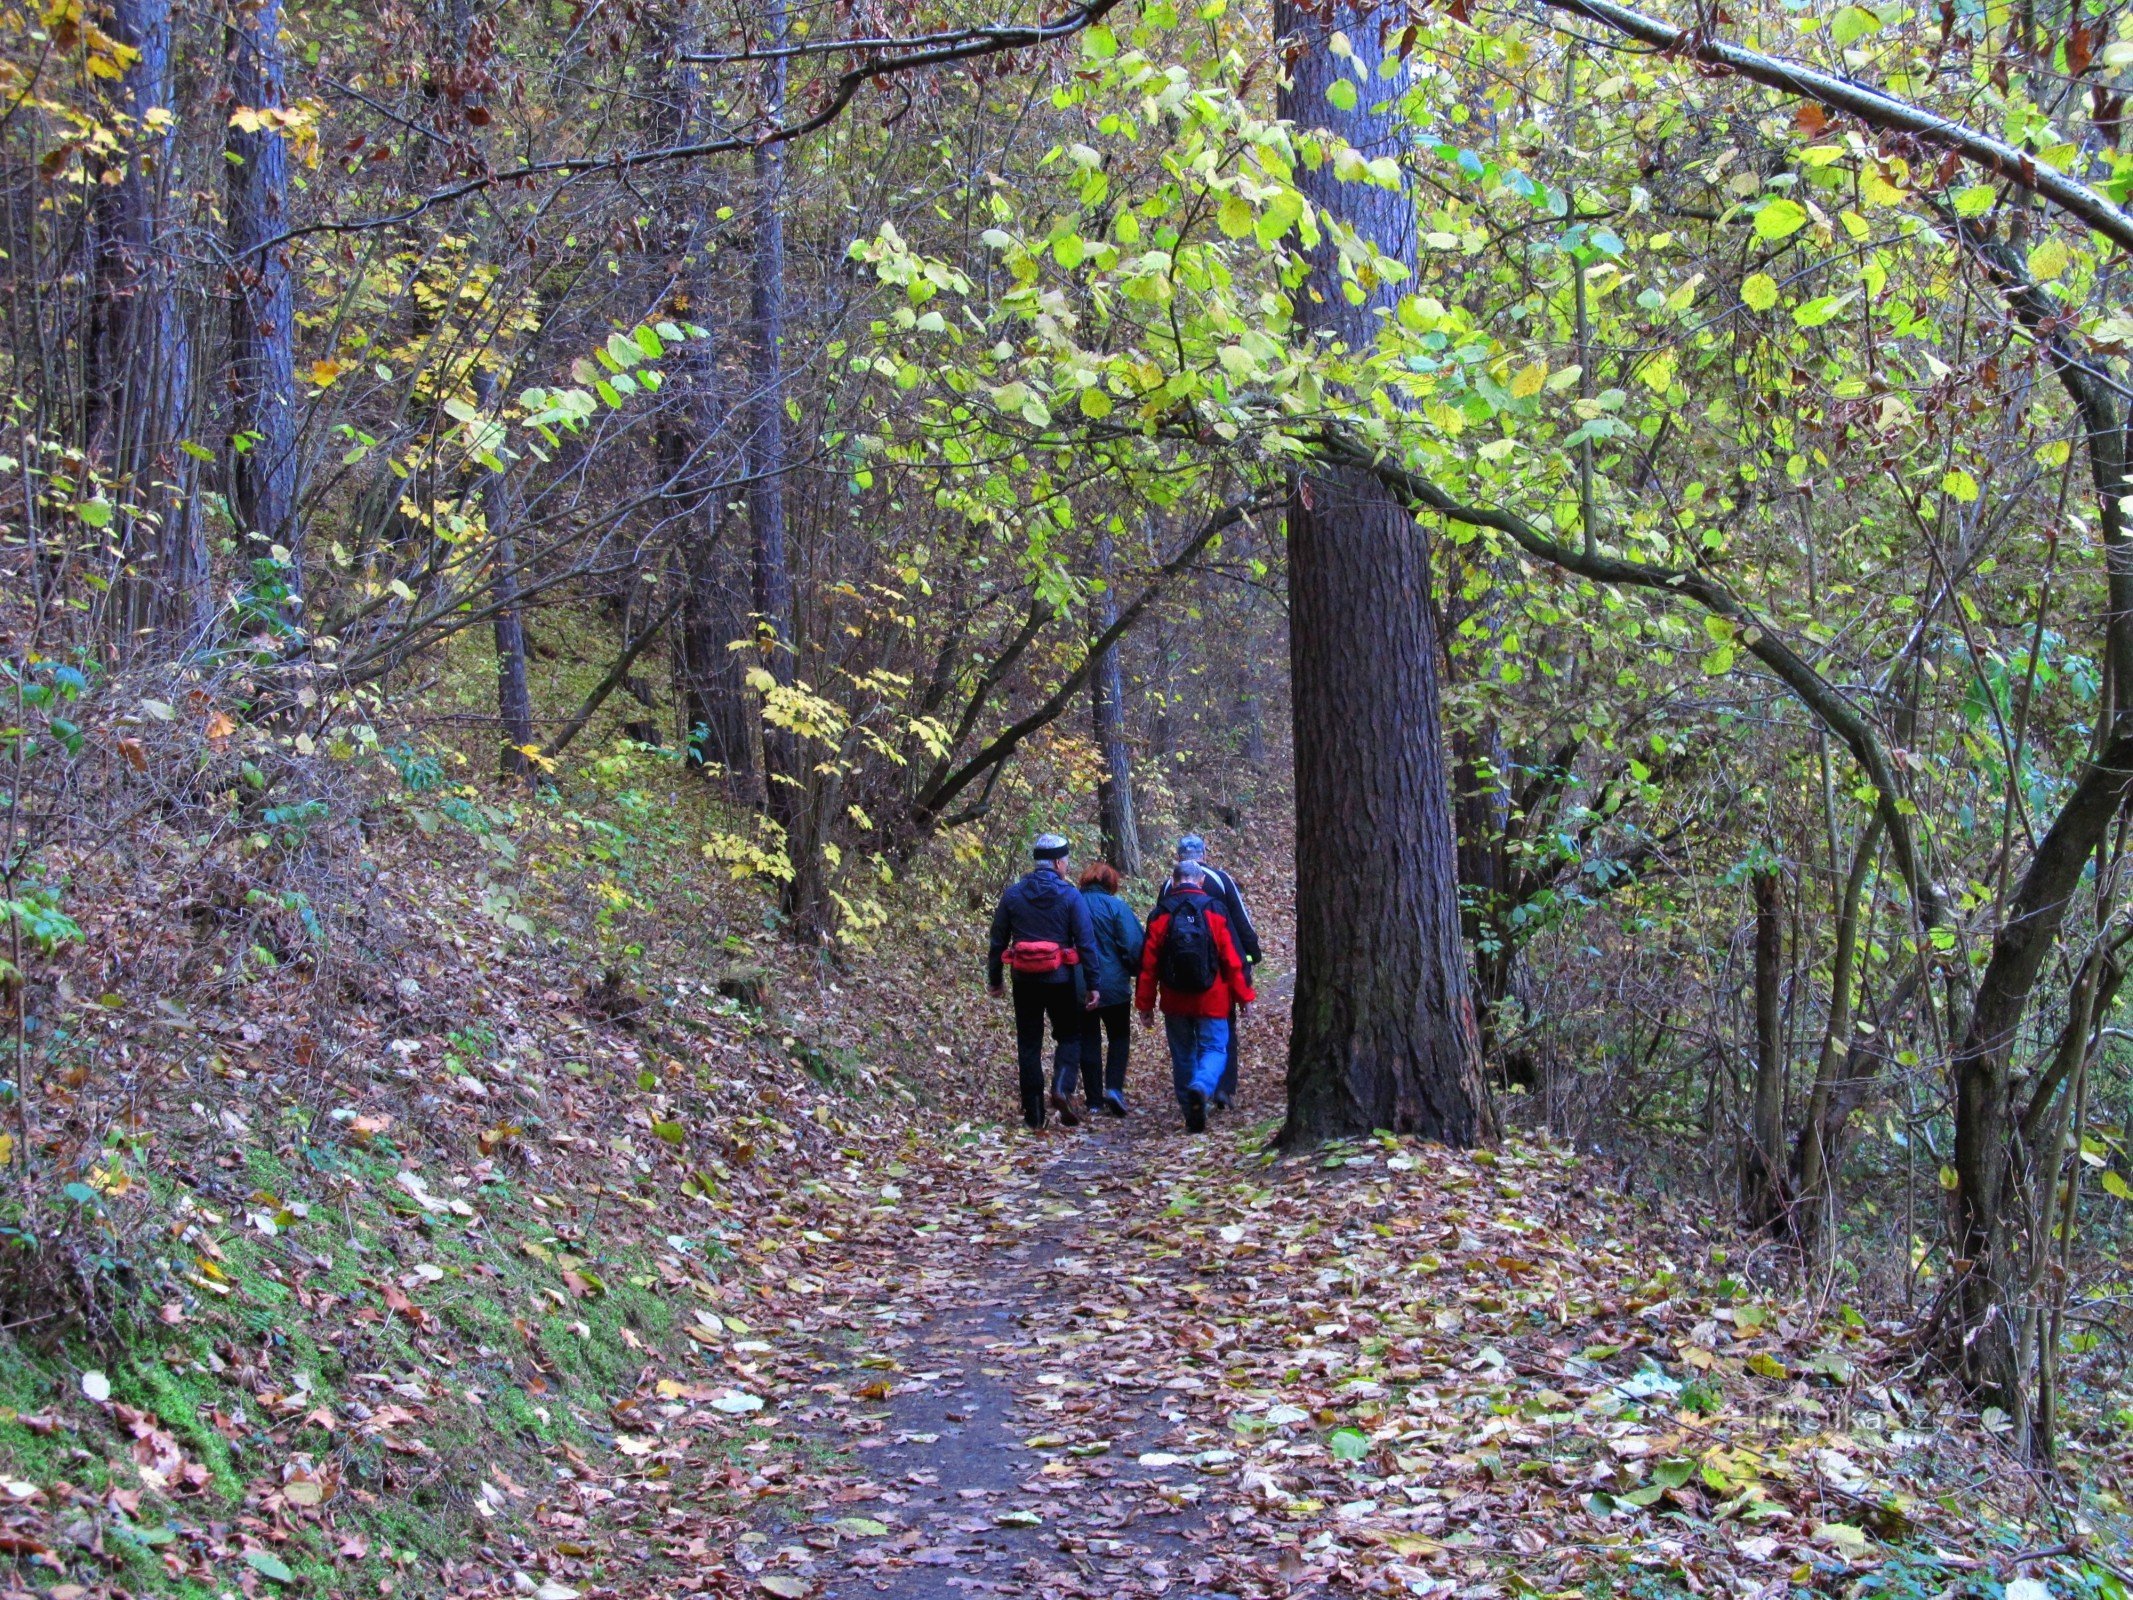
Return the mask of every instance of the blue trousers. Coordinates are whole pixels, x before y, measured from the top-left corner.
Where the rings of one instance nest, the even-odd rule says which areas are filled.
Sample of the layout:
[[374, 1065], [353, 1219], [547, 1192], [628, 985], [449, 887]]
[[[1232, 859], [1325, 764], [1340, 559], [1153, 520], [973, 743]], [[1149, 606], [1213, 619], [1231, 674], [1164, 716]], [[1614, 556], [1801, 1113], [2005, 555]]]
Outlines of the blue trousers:
[[1172, 1060], [1174, 1087], [1181, 1106], [1189, 1090], [1195, 1089], [1212, 1099], [1225, 1071], [1231, 1029], [1228, 1019], [1165, 1015], [1165, 1029]]

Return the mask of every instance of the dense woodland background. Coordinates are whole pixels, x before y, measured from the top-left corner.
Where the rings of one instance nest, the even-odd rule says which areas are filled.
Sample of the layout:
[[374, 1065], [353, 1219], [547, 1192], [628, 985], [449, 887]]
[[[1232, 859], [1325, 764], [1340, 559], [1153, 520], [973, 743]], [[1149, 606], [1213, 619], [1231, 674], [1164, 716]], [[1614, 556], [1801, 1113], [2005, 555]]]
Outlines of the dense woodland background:
[[161, 1118], [206, 1094], [223, 1116], [317, 1127], [382, 1056], [364, 1007], [432, 1004], [398, 963], [410, 895], [583, 1004], [628, 1012], [680, 970], [746, 1004], [898, 972], [932, 1005], [976, 981], [968, 940], [1034, 829], [1062, 826], [1149, 883], [1179, 828], [1207, 829], [1268, 896], [1297, 903], [1290, 1144], [1387, 1125], [1465, 1141], [1542, 1128], [1604, 1158], [1617, 1186], [1739, 1225], [1738, 1269], [1866, 1306], [2032, 1463], [2122, 1448], [2129, 1422], [2126, 804], [2133, 779], [2133, 311], [2126, 302], [2133, 14], [2115, 5], [1753, 5], [1652, 17], [1600, 0], [1368, 10], [1107, 1], [1001, 22], [943, 4], [54, 1], [0, 18], [6, 430], [0, 473], [8, 1104], [5, 1273], [23, 1335], [121, 1337], [137, 1272], [122, 1195], [156, 1182]]

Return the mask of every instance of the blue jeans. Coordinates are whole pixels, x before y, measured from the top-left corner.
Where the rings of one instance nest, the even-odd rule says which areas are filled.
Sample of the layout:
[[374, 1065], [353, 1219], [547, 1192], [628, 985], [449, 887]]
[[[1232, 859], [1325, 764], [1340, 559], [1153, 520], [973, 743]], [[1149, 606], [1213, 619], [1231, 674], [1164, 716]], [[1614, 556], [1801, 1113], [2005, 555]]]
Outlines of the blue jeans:
[[1165, 1015], [1165, 1031], [1172, 1059], [1174, 1087], [1181, 1106], [1189, 1090], [1197, 1089], [1211, 1099], [1221, 1080], [1226, 1062], [1230, 1032], [1228, 1019]]

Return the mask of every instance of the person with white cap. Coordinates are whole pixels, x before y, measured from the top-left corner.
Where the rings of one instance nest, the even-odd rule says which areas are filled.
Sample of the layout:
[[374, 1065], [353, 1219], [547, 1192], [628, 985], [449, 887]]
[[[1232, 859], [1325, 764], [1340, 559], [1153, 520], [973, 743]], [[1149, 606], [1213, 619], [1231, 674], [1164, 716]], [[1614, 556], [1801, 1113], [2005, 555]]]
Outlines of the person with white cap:
[[[1179, 862], [1194, 861], [1201, 866], [1208, 895], [1222, 908], [1248, 973], [1263, 959], [1260, 941], [1234, 877], [1207, 863], [1205, 838], [1196, 833], [1188, 833], [1179, 840], [1175, 857]], [[1228, 1109], [1237, 1091], [1239, 1064], [1239, 1018], [1233, 1010], [1229, 1018], [1225, 1065], [1220, 1082], [1209, 1100], [1216, 1109]]]
[[1006, 993], [1005, 973], [1011, 970], [1020, 1093], [1025, 1123], [1033, 1130], [1045, 1127], [1047, 1098], [1043, 1065], [1043, 1035], [1048, 1020], [1055, 1043], [1054, 1080], [1048, 1100], [1065, 1126], [1077, 1126], [1081, 1118], [1070, 1100], [1081, 1075], [1083, 1010], [1100, 1006], [1102, 997], [1091, 977], [1097, 969], [1094, 929], [1089, 911], [1069, 874], [1070, 843], [1060, 834], [1040, 834], [1031, 848], [1035, 866], [1003, 892], [992, 923], [988, 963], [989, 988], [996, 997]]

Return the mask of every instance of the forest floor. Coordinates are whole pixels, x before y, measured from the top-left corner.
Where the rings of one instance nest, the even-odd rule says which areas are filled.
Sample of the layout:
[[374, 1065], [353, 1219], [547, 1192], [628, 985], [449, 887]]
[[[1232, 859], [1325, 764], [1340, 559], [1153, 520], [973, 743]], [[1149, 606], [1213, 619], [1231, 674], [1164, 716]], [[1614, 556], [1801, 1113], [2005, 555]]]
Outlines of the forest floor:
[[[0, 1344], [0, 1596], [529, 1595], [537, 1600], [776, 1597], [1428, 1595], [1483, 1600], [1793, 1594], [2046, 1600], [2016, 1582], [2123, 1600], [2124, 1441], [2076, 1434], [2065, 1484], [2029, 1473], [1931, 1382], [1886, 1311], [1766, 1271], [1750, 1278], [1724, 1228], [1622, 1198], [1607, 1169], [1540, 1135], [1465, 1154], [1389, 1137], [1279, 1155], [1286, 909], [1278, 835], [1231, 841], [1270, 926], [1269, 1004], [1246, 1032], [1243, 1099], [1203, 1137], [1182, 1130], [1156, 1040], [1137, 1038], [1129, 1118], [1032, 1135], [1014, 1125], [1008, 1019], [980, 990], [971, 933], [805, 976], [783, 968], [764, 1001], [718, 993], [721, 970], [653, 949], [637, 1010], [564, 977], [542, 949], [474, 916], [475, 874], [452, 875], [437, 834], [412, 831], [376, 877], [402, 931], [393, 980], [337, 1012], [350, 1066], [282, 1095], [254, 1070], [273, 1009], [194, 1010], [155, 1103], [89, 1172], [101, 1225], [128, 1257], [145, 1314], [104, 1340]], [[105, 938], [145, 937], [153, 919], [114, 917]], [[753, 962], [773, 943], [725, 939]]]

